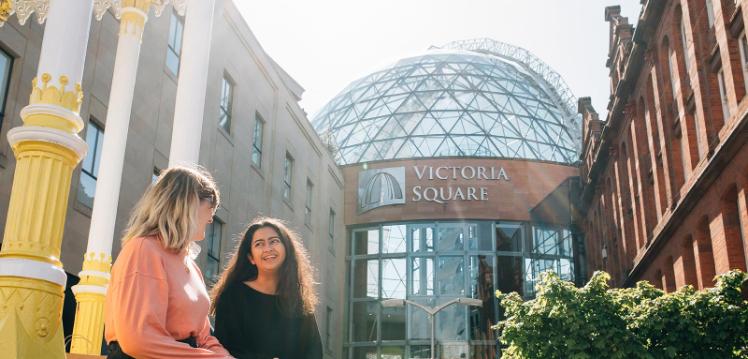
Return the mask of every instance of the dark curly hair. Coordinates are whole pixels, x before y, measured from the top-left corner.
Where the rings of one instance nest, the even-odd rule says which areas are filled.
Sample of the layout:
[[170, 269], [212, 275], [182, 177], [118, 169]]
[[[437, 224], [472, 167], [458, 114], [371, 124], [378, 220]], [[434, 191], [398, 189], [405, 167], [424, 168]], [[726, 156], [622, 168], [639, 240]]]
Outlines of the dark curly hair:
[[230, 262], [211, 291], [211, 302], [210, 313], [215, 315], [215, 309], [224, 291], [231, 285], [256, 279], [258, 274], [258, 268], [247, 259], [250, 254], [252, 238], [255, 232], [261, 228], [272, 228], [277, 232], [286, 252], [286, 257], [283, 264], [279, 269], [280, 274], [277, 293], [281, 309], [288, 315], [308, 314], [313, 313], [318, 300], [314, 288], [312, 268], [305, 249], [298, 239], [298, 235], [287, 227], [284, 222], [278, 219], [266, 217], [260, 217], [253, 220], [244, 233]]

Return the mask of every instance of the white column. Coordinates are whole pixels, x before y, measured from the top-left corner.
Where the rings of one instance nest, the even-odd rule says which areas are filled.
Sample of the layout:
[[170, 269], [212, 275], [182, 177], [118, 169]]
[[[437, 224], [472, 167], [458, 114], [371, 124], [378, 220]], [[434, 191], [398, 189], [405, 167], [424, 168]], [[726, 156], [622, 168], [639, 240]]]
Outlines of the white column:
[[182, 53], [176, 98], [169, 162], [170, 167], [176, 164], [197, 164], [199, 160], [199, 153], [206, 94], [215, 0], [188, 0], [187, 5]]
[[140, 9], [132, 6], [121, 8], [120, 29], [106, 119], [106, 127], [94, 200], [86, 253], [80, 277], [80, 283], [73, 288], [78, 304], [71, 348], [71, 353], [88, 354], [100, 354], [101, 338], [103, 327], [103, 304], [110, 276], [111, 254], [125, 154], [126, 145], [143, 31], [149, 6], [146, 1]]
[[136, 79], [143, 28], [148, 16], [143, 10], [131, 7], [122, 9], [120, 30], [112, 79], [112, 83], [106, 118], [106, 126], [92, 212], [87, 252], [92, 253], [105, 253], [109, 255], [111, 251], [123, 169], [124, 159]]

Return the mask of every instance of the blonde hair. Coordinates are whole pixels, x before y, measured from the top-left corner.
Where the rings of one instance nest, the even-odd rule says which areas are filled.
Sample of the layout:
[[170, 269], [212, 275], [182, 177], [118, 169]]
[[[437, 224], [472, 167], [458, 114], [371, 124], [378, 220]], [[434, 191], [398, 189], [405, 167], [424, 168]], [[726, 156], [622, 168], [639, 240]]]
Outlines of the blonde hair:
[[210, 174], [205, 170], [179, 166], [175, 166], [162, 171], [157, 181], [149, 187], [133, 209], [122, 242], [123, 246], [129, 239], [146, 236], [158, 236], [165, 248], [178, 252], [188, 249], [197, 228], [197, 211], [202, 200], [209, 201], [214, 209], [219, 205], [220, 197], [219, 191]]

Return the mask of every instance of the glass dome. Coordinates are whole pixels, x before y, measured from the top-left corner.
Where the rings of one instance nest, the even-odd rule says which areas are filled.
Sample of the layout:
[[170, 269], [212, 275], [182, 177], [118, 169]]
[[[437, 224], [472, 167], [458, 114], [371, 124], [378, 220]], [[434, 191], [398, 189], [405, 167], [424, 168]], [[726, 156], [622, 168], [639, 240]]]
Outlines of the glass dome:
[[381, 160], [450, 156], [514, 158], [572, 164], [579, 158], [580, 137], [579, 118], [574, 109], [576, 101], [560, 76], [526, 50], [488, 39], [477, 39], [450, 43], [440, 48], [433, 48], [421, 55], [404, 58], [389, 66], [355, 81], [325, 105], [313, 120], [313, 127], [333, 148], [338, 163], [342, 165]]

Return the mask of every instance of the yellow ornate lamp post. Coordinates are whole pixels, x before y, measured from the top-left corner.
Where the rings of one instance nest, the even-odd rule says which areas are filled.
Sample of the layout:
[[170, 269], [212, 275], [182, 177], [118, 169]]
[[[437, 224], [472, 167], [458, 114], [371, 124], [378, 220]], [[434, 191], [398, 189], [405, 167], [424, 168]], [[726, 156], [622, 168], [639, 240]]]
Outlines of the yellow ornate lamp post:
[[[107, 113], [107, 132], [115, 135], [104, 136], [102, 155], [92, 212], [91, 225], [79, 284], [73, 287], [77, 302], [76, 315], [70, 352], [81, 354], [99, 354], [101, 350], [102, 336], [104, 324], [103, 307], [111, 270], [111, 253], [125, 153], [126, 144], [143, 30], [151, 7], [155, 8], [156, 16], [160, 15], [167, 0], [121, 0], [119, 1], [94, 1], [95, 13], [99, 20], [111, 5], [116, 16], [120, 18], [120, 30]], [[178, 12], [184, 13], [184, 1], [172, 0]]]
[[64, 346], [61, 322], [61, 313], [66, 277], [59, 258], [72, 171], [86, 153], [87, 145], [77, 134], [85, 126], [79, 115], [83, 93], [80, 85], [83, 69], [93, 4], [93, 0], [59, 1], [16, 1], [2, 1], [0, 7], [6, 17], [15, 12], [22, 23], [35, 11], [41, 22], [48, 15], [36, 77], [33, 82], [29, 103], [21, 112], [24, 125], [9, 130], [8, 139], [16, 158], [16, 167], [0, 257], [0, 354], [0, 358], [64, 358]]

